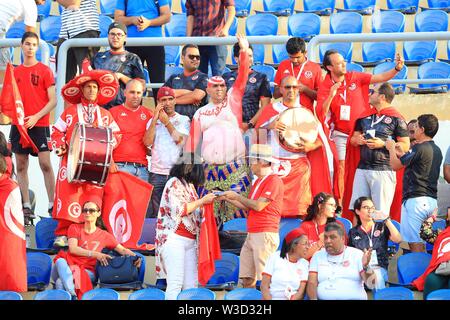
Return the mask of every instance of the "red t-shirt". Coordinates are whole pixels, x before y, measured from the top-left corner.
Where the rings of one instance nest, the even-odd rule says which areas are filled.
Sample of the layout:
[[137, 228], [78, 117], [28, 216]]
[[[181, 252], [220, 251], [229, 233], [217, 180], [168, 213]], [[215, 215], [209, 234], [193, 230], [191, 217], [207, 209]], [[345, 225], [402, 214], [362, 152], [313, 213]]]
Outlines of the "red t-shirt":
[[[331, 122], [335, 124], [335, 129], [344, 133], [349, 134], [354, 127], [354, 123], [359, 117], [359, 115], [369, 107], [369, 87], [372, 75], [368, 73], [352, 72], [348, 72], [345, 76], [345, 81], [338, 89], [336, 95], [333, 99], [330, 106], [331, 116]], [[327, 75], [319, 88], [318, 96], [326, 93], [326, 97], [318, 97], [318, 99], [326, 99], [329, 93], [329, 90], [333, 84], [329, 75]], [[350, 105], [350, 120], [342, 120], [340, 116], [341, 114], [341, 105]], [[326, 88], [322, 88], [323, 85]]]
[[[114, 236], [106, 231], [101, 229], [97, 227], [96, 231], [90, 235], [84, 231], [84, 224], [73, 224], [69, 227], [67, 235], [68, 239], [74, 238], [78, 240], [78, 245], [84, 249], [93, 251], [100, 252], [105, 248], [112, 249], [116, 248], [119, 243], [114, 237]], [[92, 257], [92, 262], [95, 266], [96, 259]]]
[[[311, 61], [307, 60], [304, 64], [303, 71], [302, 69], [302, 65], [294, 66], [289, 59], [281, 61], [274, 79], [274, 83], [280, 87], [281, 81], [285, 76], [290, 75], [295, 77], [304, 85], [313, 90], [317, 91], [321, 82], [322, 72], [320, 65]], [[301, 93], [300, 96], [300, 104], [305, 107], [314, 112], [313, 105], [315, 101], [305, 94]]]
[[113, 158], [115, 162], [135, 162], [147, 166], [146, 148], [143, 142], [143, 138], [147, 128], [147, 124], [151, 121], [153, 115], [151, 111], [141, 105], [133, 111], [121, 105], [110, 108], [110, 112], [118, 125], [120, 129], [120, 134], [122, 135], [121, 142], [113, 151]]
[[284, 186], [282, 180], [278, 175], [272, 174], [263, 178], [258, 178], [253, 185], [249, 195], [249, 199], [257, 200], [260, 198], [265, 198], [271, 201], [262, 211], [258, 211], [250, 210], [247, 221], [247, 230], [252, 233], [263, 232], [279, 232], [279, 225], [283, 206]]
[[[33, 66], [29, 66], [20, 65], [14, 68], [14, 74], [21, 96], [24, 108], [25, 117], [33, 115], [40, 111], [48, 102], [49, 100], [47, 89], [55, 84], [53, 73], [49, 67], [39, 62]], [[50, 113], [38, 120], [35, 126], [40, 127], [49, 127], [49, 119]]]

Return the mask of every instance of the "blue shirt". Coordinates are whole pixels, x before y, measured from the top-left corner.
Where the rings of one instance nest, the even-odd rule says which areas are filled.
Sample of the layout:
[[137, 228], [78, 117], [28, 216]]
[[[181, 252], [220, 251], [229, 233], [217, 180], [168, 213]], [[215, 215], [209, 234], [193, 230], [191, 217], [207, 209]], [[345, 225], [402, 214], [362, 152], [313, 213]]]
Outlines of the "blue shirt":
[[[119, 10], [124, 11], [127, 17], [138, 16], [143, 16], [148, 19], [154, 19], [159, 16], [159, 12], [154, 0], [117, 0], [116, 9]], [[138, 31], [137, 26], [132, 24], [132, 25], [127, 26], [127, 37], [162, 37], [162, 26], [151, 26], [142, 31]], [[170, 5], [168, 0], [159, 0], [159, 6], [161, 7]], [[125, 11], [125, 2], [127, 3]]]

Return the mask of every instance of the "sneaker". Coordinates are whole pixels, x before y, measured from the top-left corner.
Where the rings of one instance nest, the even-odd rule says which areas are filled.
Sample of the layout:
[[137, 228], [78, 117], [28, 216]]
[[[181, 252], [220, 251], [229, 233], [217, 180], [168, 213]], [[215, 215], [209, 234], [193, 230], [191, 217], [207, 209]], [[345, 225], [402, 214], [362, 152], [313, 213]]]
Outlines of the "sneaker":
[[68, 240], [66, 236], [58, 236], [54, 241], [53, 246], [58, 247], [64, 247], [68, 246]]

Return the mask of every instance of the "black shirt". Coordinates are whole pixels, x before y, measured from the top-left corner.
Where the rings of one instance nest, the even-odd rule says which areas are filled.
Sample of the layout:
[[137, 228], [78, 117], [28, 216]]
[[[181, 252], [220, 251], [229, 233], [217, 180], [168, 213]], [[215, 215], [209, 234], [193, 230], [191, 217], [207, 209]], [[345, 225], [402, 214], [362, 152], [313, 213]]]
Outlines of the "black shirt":
[[[186, 77], [183, 73], [170, 76], [164, 85], [169, 87], [173, 89], [184, 89], [193, 91], [196, 89], [204, 90], [206, 94], [206, 91], [208, 76], [200, 71], [198, 71]], [[188, 116], [191, 121], [197, 109], [207, 104], [207, 95], [205, 95], [200, 104], [201, 105], [196, 106], [191, 104], [176, 104], [175, 110], [178, 114]]]
[[[254, 116], [258, 111], [260, 106], [259, 102], [261, 97], [266, 97], [271, 98], [270, 84], [265, 74], [253, 70], [249, 75], [242, 103], [243, 117], [243, 122], [248, 123]], [[227, 85], [227, 88], [230, 89], [233, 85], [237, 77], [237, 70], [225, 73], [222, 77], [223, 77]]]
[[368, 249], [370, 246], [369, 236], [372, 240], [372, 249], [376, 250], [378, 265], [386, 269], [388, 268], [389, 261], [388, 260], [388, 241], [390, 236], [390, 232], [384, 222], [375, 222], [373, 229], [373, 234], [371, 229], [368, 234], [364, 231], [360, 225], [356, 226], [349, 230], [349, 235], [348, 244], [349, 246], [357, 248], [361, 250]]
[[[355, 130], [360, 132], [364, 135], [371, 130], [375, 130], [375, 137], [379, 138], [384, 141], [388, 140], [390, 138], [394, 140], [398, 137], [408, 137], [407, 125], [405, 121], [399, 118], [385, 115], [378, 117], [375, 114], [368, 117], [357, 120]], [[360, 161], [358, 167], [360, 169], [380, 171], [391, 171], [392, 169], [389, 162], [389, 151], [385, 148], [373, 149], [369, 149], [365, 144], [360, 147]]]
[[440, 172], [440, 168], [443, 158], [440, 148], [435, 145], [434, 141], [428, 141], [414, 145], [410, 151], [403, 155], [400, 159], [401, 163], [406, 167], [404, 172], [403, 181], [403, 189], [402, 200], [405, 201], [410, 198], [414, 198], [424, 196], [437, 199], [437, 184]]

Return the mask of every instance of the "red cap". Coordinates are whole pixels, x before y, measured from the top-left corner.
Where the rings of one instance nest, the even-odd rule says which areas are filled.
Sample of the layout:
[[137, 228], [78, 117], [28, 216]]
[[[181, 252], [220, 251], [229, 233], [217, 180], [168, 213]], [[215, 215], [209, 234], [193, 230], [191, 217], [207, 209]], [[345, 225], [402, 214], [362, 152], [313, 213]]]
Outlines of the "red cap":
[[289, 232], [285, 237], [286, 244], [288, 245], [294, 240], [304, 235], [306, 235], [299, 229], [301, 228], [296, 228]]
[[175, 98], [175, 93], [173, 89], [169, 87], [165, 86], [166, 87], [161, 87], [158, 91], [157, 96], [157, 100], [159, 100], [164, 97], [170, 96], [174, 98]]

